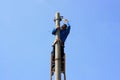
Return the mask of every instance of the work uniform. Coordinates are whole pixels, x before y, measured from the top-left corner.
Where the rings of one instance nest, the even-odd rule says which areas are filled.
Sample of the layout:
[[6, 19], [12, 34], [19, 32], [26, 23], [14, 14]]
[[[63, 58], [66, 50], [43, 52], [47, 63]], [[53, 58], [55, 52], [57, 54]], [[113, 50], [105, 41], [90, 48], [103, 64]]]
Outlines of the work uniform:
[[[67, 26], [66, 29], [60, 29], [60, 39], [62, 44], [61, 45], [61, 58], [63, 58], [64, 54], [64, 44], [67, 37], [70, 32], [70, 28], [71, 28], [69, 23], [68, 22], [64, 24]], [[54, 58], [55, 58], [55, 45], [53, 45], [53, 49], [52, 53]], [[57, 29], [53, 29], [52, 34], [55, 35], [56, 35]]]

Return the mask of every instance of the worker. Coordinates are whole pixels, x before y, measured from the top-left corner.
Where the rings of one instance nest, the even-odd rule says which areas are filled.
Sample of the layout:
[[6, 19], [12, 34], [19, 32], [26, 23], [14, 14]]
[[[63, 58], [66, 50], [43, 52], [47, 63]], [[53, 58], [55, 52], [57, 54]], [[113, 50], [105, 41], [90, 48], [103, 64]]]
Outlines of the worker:
[[[52, 50], [53, 59], [55, 59], [55, 46], [56, 42], [60, 41], [58, 42], [60, 42], [60, 46], [61, 50], [60, 49], [61, 53], [61, 60], [63, 60], [64, 54], [64, 48], [65, 42], [67, 37], [70, 32], [70, 28], [71, 28], [68, 20], [66, 19], [61, 19], [65, 22], [64, 23], [61, 27], [59, 26], [57, 26], [54, 30], [53, 28], [52, 34], [55, 35], [56, 35], [57, 30], [60, 30], [60, 39], [56, 39], [53, 44], [52, 47], [53, 45], [53, 52]], [[54, 65], [53, 66], [54, 68]]]

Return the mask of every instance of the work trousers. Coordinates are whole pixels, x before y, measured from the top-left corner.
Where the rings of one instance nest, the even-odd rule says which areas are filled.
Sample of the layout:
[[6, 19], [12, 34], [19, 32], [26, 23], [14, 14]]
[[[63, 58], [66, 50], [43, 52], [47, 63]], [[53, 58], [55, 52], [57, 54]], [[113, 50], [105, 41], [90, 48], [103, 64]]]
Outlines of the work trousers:
[[[60, 52], [61, 50], [61, 59], [63, 59], [64, 55], [64, 46], [63, 45], [59, 47], [61, 48]], [[55, 59], [55, 46], [53, 46], [53, 52], [52, 50], [53, 59]]]

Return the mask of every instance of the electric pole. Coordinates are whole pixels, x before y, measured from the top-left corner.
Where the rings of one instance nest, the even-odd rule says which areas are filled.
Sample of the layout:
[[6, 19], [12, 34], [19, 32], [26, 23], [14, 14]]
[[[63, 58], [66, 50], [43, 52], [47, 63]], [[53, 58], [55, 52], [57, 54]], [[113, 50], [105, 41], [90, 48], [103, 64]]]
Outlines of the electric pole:
[[[55, 45], [55, 80], [61, 80], [61, 50], [60, 47], [61, 49], [60, 45], [61, 45], [59, 40]], [[58, 11], [55, 15], [55, 19], [56, 29], [59, 25], [60, 27], [61, 16], [60, 18], [60, 13]], [[56, 37], [55, 38], [60, 40], [60, 29], [58, 29], [56, 33]]]

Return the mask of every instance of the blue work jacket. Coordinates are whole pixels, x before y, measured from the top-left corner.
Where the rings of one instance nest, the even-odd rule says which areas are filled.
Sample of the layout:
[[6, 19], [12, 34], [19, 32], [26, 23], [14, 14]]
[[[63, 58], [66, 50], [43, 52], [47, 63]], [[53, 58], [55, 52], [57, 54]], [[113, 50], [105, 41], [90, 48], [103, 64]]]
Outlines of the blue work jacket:
[[[65, 30], [60, 29], [60, 38], [63, 43], [64, 43], [67, 37], [70, 32], [70, 28], [71, 28], [68, 22], [66, 24], [67, 26]], [[52, 34], [55, 35], [57, 30], [58, 29], [53, 29]]]

